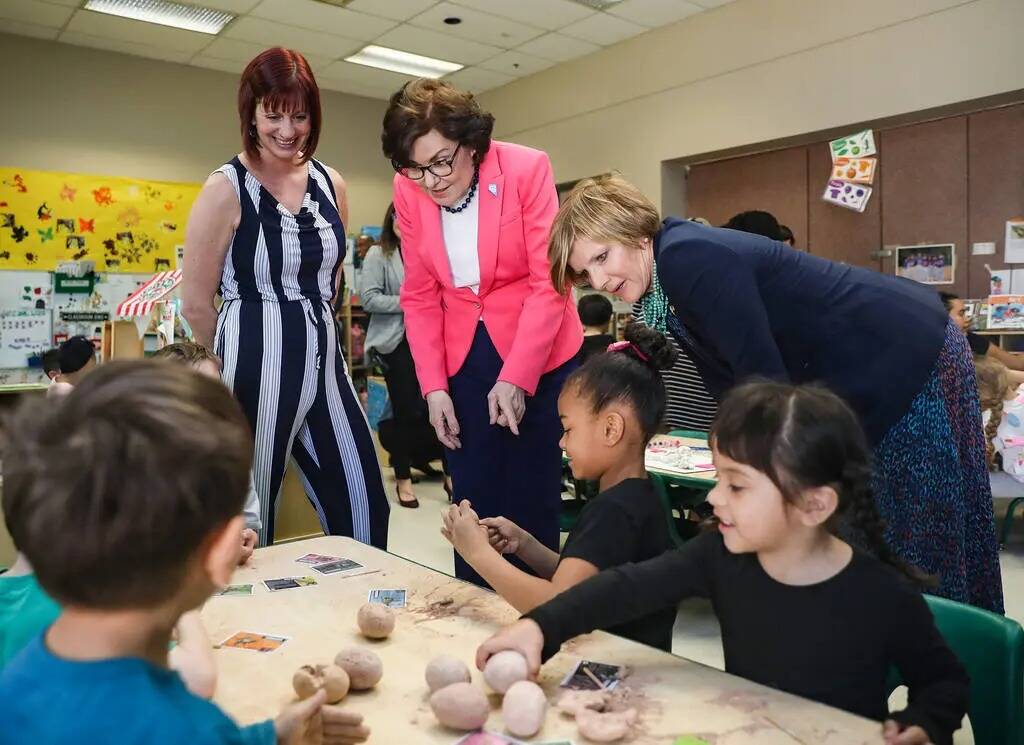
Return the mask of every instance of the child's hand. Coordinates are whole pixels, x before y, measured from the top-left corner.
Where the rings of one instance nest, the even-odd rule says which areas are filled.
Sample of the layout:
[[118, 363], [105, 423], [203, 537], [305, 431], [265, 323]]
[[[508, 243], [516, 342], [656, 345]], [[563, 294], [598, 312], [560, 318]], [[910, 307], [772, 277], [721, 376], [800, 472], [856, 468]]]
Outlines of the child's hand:
[[932, 745], [928, 735], [922, 727], [916, 726], [905, 727], [894, 720], [890, 719], [885, 721], [883, 728], [883, 734], [885, 745]]
[[535, 621], [528, 619], [522, 619], [498, 632], [487, 640], [478, 648], [476, 656], [476, 666], [482, 671], [488, 659], [496, 653], [507, 650], [517, 651], [525, 657], [528, 665], [528, 671], [531, 679], [535, 679], [539, 672], [541, 655], [543, 649], [544, 639], [543, 634], [539, 626]]
[[464, 500], [458, 505], [452, 505], [443, 515], [442, 535], [450, 542], [458, 553], [464, 558], [473, 553], [483, 550], [491, 550], [488, 535], [487, 529], [481, 525], [478, 517], [468, 500]]
[[242, 532], [241, 537], [242, 543], [241, 552], [238, 564], [243, 565], [252, 555], [258, 542], [258, 534], [253, 530], [249, 528], [245, 528]]
[[321, 710], [326, 701], [326, 693], [321, 688], [312, 697], [286, 707], [274, 721], [275, 731], [278, 745], [302, 745], [307, 742], [322, 743], [323, 735], [323, 719], [321, 715]]
[[343, 709], [339, 706], [328, 705], [321, 708], [322, 717], [323, 741], [326, 744], [352, 745], [366, 741], [370, 734], [369, 728], [363, 725], [363, 716], [357, 713]]
[[490, 545], [501, 554], [516, 554], [529, 538], [529, 534], [509, 519], [502, 517], [480, 519], [480, 524], [487, 528]]

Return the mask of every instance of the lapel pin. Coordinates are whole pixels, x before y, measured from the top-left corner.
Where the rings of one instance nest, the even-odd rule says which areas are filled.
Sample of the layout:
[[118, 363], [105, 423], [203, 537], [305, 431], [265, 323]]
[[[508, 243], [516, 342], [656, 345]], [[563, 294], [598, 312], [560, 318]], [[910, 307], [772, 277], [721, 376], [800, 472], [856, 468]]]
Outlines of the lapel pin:
[[498, 188], [496, 184], [492, 183], [488, 185], [488, 190], [495, 198], [498, 194]]

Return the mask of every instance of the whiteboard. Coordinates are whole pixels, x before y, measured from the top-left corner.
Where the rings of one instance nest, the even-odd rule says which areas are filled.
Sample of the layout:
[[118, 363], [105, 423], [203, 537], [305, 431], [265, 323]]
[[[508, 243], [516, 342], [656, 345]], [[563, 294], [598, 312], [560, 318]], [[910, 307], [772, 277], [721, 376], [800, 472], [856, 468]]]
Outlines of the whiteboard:
[[52, 313], [50, 309], [0, 309], [0, 368], [27, 368], [29, 357], [49, 349], [52, 345]]

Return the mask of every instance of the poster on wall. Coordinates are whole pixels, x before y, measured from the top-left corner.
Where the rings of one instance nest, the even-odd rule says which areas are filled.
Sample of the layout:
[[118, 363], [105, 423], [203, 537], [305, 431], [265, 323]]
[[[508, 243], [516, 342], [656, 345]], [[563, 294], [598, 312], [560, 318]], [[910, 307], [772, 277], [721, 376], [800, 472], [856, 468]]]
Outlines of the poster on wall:
[[201, 185], [184, 183], [160, 182], [106, 176], [52, 172], [0, 167], [0, 270], [53, 270], [60, 261], [94, 260], [98, 271], [120, 273], [152, 273], [176, 268], [176, 246], [182, 242], [188, 213]]
[[1024, 328], [1024, 296], [1018, 295], [994, 295], [989, 297], [988, 329], [1017, 329]]
[[923, 284], [934, 285], [952, 284], [955, 280], [955, 261], [956, 257], [954, 244], [938, 244], [934, 245], [900, 246], [895, 248], [896, 270], [897, 275]]
[[862, 158], [876, 154], [877, 152], [872, 130], [869, 129], [830, 141], [829, 145], [833, 163], [837, 162], [841, 158]]
[[848, 183], [830, 178], [823, 194], [822, 199], [833, 204], [862, 213], [866, 208], [872, 193], [872, 187], [864, 185]]
[[872, 184], [874, 180], [877, 162], [877, 158], [840, 158], [834, 163], [831, 178], [837, 180], [860, 184]]
[[1006, 221], [1005, 238], [1005, 263], [1024, 263], [1024, 219], [1018, 218]]

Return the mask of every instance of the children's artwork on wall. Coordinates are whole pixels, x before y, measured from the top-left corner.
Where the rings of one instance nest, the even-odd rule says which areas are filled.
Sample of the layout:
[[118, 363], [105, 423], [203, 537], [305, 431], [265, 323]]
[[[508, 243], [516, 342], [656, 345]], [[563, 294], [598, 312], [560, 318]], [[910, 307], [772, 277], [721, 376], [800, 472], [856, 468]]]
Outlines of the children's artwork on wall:
[[52, 346], [52, 317], [50, 309], [22, 309], [0, 310], [0, 368], [23, 368], [28, 367], [30, 357], [40, 354]]
[[858, 212], [864, 212], [873, 189], [865, 185], [848, 183], [831, 178], [828, 182], [822, 198], [826, 201]]
[[100, 271], [128, 273], [148, 273], [175, 266], [176, 246], [180, 244], [190, 208], [201, 186], [197, 184], [161, 182], [105, 176], [0, 168], [0, 270], [16, 269], [53, 270], [59, 261], [91, 259]]
[[952, 284], [955, 280], [955, 244], [942, 244], [936, 245], [902, 246], [895, 248], [896, 266], [896, 274], [923, 284], [934, 285]]
[[861, 184], [873, 184], [877, 163], [877, 158], [859, 158], [853, 159], [841, 158], [834, 163], [832, 171], [832, 179]]
[[872, 130], [868, 129], [857, 133], [830, 141], [830, 152], [834, 163], [841, 158], [863, 158], [877, 153]]
[[1017, 329], [1024, 328], [1024, 295], [995, 295], [989, 297], [988, 329]]

